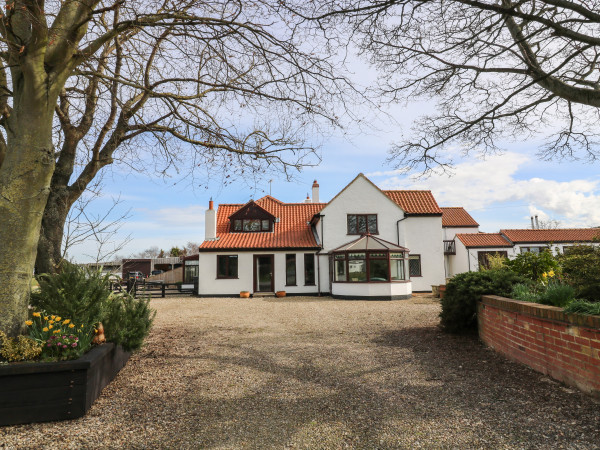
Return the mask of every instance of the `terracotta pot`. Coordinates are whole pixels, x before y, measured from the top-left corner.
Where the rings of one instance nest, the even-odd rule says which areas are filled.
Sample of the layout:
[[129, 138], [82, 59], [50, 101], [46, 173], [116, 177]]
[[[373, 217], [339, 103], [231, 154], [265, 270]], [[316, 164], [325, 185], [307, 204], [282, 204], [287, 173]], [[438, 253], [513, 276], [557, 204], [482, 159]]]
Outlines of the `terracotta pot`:
[[286, 291], [277, 291], [276, 293], [276, 297], [277, 297], [281, 298], [286, 296]]
[[246, 291], [241, 291], [240, 294], [240, 298], [249, 298], [250, 296], [250, 292]]
[[107, 341], [106, 340], [102, 323], [99, 323], [96, 330], [97, 330], [95, 335], [92, 341], [93, 344], [98, 345], [103, 343]]
[[446, 285], [441, 285], [438, 287], [439, 297], [441, 299], [443, 299], [445, 295], [446, 287]]

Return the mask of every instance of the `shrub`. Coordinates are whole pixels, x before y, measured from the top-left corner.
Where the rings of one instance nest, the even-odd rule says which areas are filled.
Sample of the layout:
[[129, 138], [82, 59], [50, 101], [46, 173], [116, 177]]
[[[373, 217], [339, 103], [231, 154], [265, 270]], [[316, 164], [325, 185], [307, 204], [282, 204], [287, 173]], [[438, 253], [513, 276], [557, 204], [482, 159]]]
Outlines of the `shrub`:
[[109, 275], [102, 275], [101, 270], [91, 270], [64, 261], [61, 265], [59, 273], [51, 275], [45, 274], [38, 276], [38, 280], [40, 287], [39, 291], [31, 294], [31, 303], [37, 310], [50, 311], [54, 314], [68, 318], [80, 324], [94, 324], [101, 321], [107, 300], [110, 295], [109, 285], [110, 287]]
[[517, 300], [532, 302], [538, 303], [540, 301], [539, 294], [533, 290], [531, 285], [518, 283], [513, 288], [511, 297]]
[[0, 356], [9, 362], [13, 362], [34, 360], [39, 357], [42, 351], [42, 345], [35, 340], [26, 336], [18, 336], [15, 338], [8, 338], [4, 333], [0, 331]]
[[591, 302], [584, 300], [574, 300], [565, 307], [564, 311], [568, 313], [574, 313], [590, 315], [600, 315], [600, 302]]
[[108, 303], [108, 309], [106, 317], [102, 320], [107, 341], [120, 345], [127, 351], [137, 350], [141, 347], [145, 338], [148, 334], [152, 325], [156, 312], [149, 307], [150, 299], [135, 298], [129, 294], [113, 296]]
[[546, 305], [559, 307], [563, 307], [573, 300], [575, 297], [575, 290], [570, 286], [566, 284], [551, 281], [539, 295], [539, 302]]
[[511, 296], [515, 284], [530, 284], [527, 279], [507, 270], [489, 270], [481, 272], [467, 272], [454, 276], [447, 285], [445, 296], [442, 300], [442, 310], [440, 314], [441, 324], [444, 330], [453, 333], [460, 333], [474, 330], [477, 326], [476, 312], [477, 308], [477, 303], [481, 296], [486, 294], [506, 296]]
[[600, 248], [587, 245], [579, 245], [570, 248], [567, 253], [559, 257], [562, 268], [564, 278], [567, 283], [575, 288], [576, 297], [584, 298], [596, 302], [600, 302]]
[[553, 272], [560, 273], [560, 266], [558, 262], [554, 257], [549, 249], [547, 249], [540, 253], [527, 252], [518, 254], [515, 259], [506, 261], [506, 266], [512, 271], [533, 281], [541, 281], [543, 273]]

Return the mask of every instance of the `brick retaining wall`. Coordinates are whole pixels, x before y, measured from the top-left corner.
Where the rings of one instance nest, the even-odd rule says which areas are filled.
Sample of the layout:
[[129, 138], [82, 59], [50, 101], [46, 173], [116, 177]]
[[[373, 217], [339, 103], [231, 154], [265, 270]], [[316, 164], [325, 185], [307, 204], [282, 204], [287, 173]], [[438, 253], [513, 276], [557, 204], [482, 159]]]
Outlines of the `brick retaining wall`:
[[600, 398], [600, 316], [590, 316], [575, 314], [566, 314], [559, 308], [514, 300], [497, 296], [483, 296], [478, 305], [479, 336], [484, 343], [510, 359], [524, 364], [538, 371]]

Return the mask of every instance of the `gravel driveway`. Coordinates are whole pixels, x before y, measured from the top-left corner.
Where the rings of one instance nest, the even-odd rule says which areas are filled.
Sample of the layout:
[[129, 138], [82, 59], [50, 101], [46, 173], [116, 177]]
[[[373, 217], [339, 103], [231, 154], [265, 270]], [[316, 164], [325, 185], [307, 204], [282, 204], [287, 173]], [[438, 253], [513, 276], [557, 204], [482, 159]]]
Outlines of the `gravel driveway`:
[[439, 303], [428, 297], [416, 297], [410, 300], [385, 302], [337, 301], [325, 298], [249, 299], [221, 299], [171, 298], [152, 301], [159, 313], [147, 346], [133, 357], [84, 418], [72, 421], [0, 428], [0, 443], [8, 447], [49, 448], [128, 447], [173, 448], [575, 448], [600, 448], [600, 402], [492, 353], [472, 337], [454, 337], [437, 330]]

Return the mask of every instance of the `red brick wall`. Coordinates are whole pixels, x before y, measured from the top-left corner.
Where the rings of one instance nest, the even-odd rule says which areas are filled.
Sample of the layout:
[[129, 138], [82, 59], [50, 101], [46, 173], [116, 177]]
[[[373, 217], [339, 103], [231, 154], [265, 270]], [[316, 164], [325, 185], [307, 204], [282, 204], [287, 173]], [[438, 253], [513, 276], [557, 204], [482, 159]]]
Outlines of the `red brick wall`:
[[524, 364], [538, 371], [591, 394], [600, 397], [600, 316], [589, 316], [574, 314], [566, 314], [559, 308], [514, 300], [496, 296], [483, 296], [478, 308], [479, 336], [484, 343], [510, 359]]

